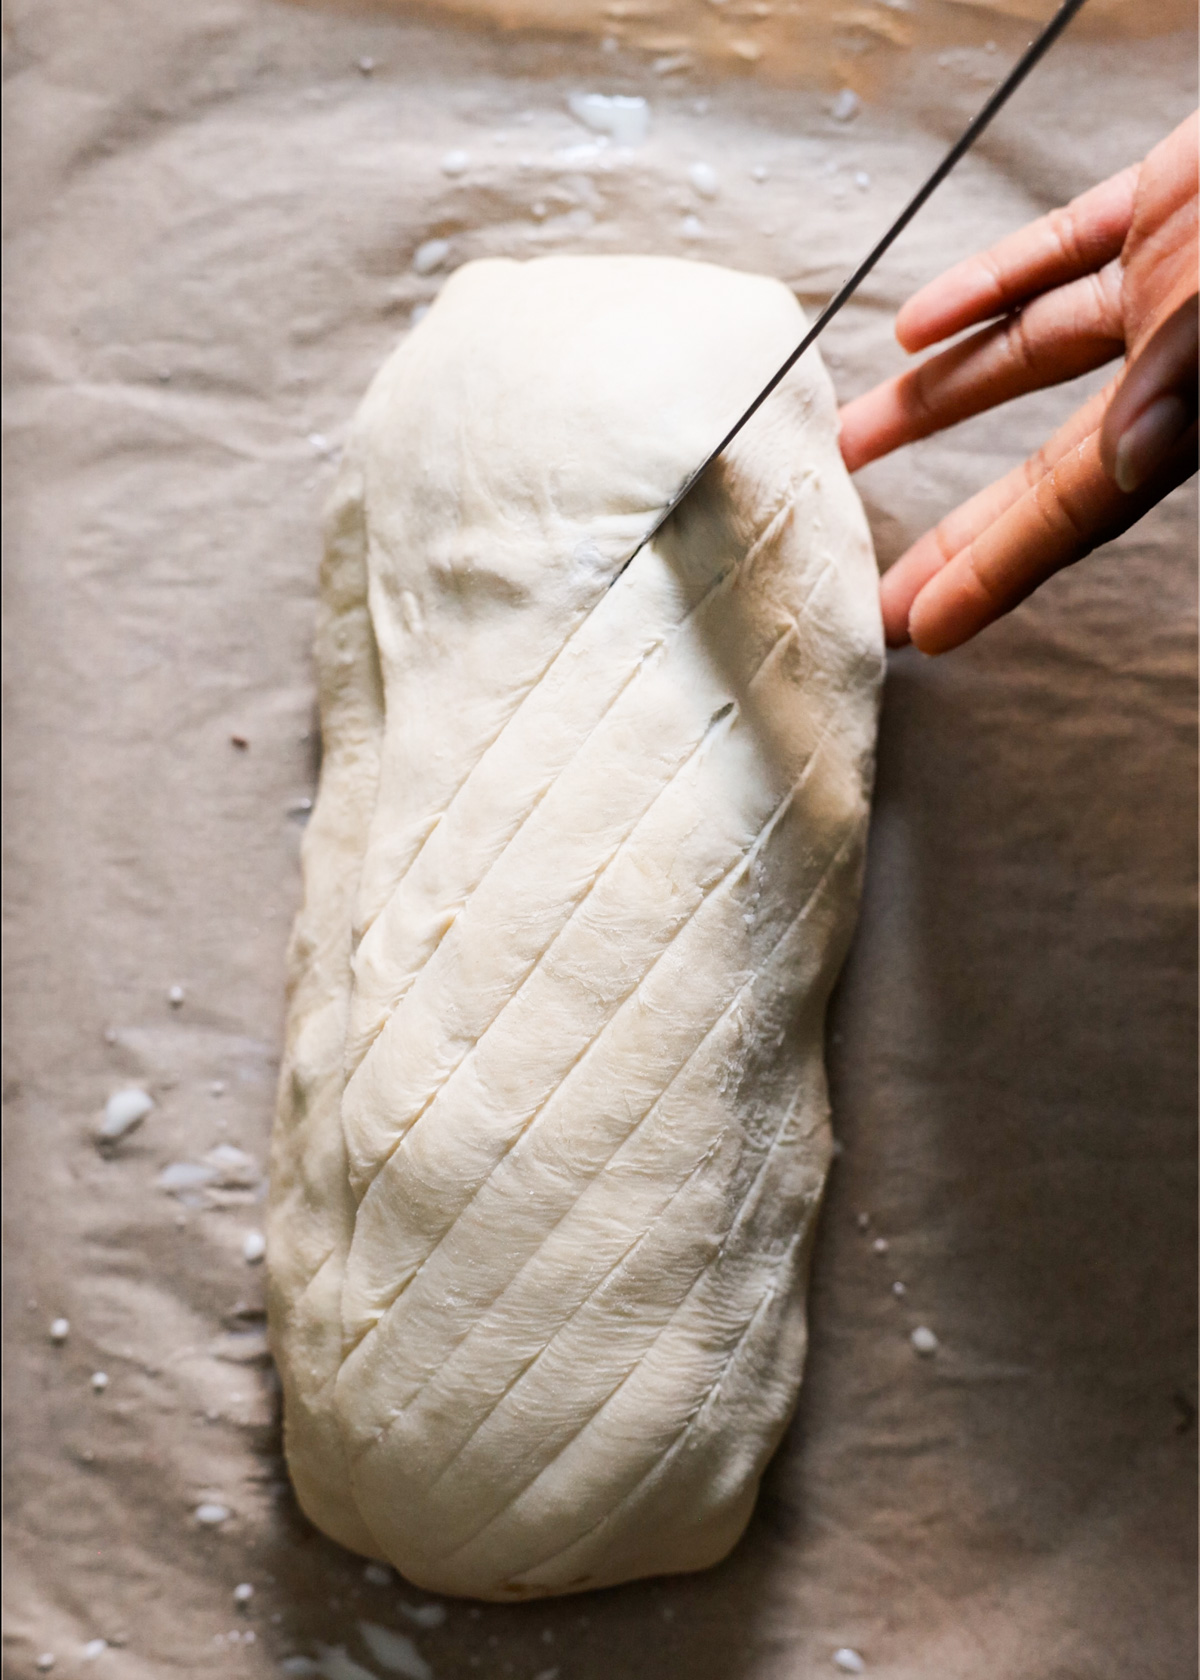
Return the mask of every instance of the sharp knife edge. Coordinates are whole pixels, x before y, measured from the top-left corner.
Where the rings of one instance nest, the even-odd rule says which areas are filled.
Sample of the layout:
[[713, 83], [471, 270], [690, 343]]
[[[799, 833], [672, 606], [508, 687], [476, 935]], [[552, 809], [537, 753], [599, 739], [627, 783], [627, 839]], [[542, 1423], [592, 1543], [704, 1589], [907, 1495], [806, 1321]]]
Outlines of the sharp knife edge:
[[1086, 0], [1064, 0], [1057, 11], [883, 235], [836, 292], [799, 343], [699, 466], [690, 474], [613, 577], [614, 584], [638, 553], [652, 540], [705, 473], [779, 385], [801, 356], [806, 352], [863, 281], [1079, 11]]

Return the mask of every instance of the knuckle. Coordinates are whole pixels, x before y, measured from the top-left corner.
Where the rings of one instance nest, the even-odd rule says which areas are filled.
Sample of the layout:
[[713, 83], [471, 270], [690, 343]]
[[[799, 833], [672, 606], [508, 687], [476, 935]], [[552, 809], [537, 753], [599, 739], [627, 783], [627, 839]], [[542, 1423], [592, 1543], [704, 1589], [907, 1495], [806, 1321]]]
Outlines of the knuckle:
[[1077, 505], [1077, 500], [1070, 490], [1061, 471], [1052, 469], [1042, 481], [1037, 497], [1038, 510], [1050, 534], [1059, 539], [1065, 539], [1073, 546], [1087, 541], [1088, 523], [1084, 509]]
[[974, 546], [967, 551], [965, 558], [967, 567], [978, 589], [993, 610], [1002, 609], [1007, 605], [1006, 592], [1000, 587], [997, 580], [983, 563]]
[[1005, 337], [1007, 352], [1015, 365], [1021, 372], [1027, 372], [1035, 365], [1037, 357], [1037, 347], [1035, 339], [1031, 332], [1026, 312], [1020, 309], [1014, 315], [1006, 331]]
[[1051, 466], [1047, 445], [1041, 445], [1023, 464], [1024, 477], [1028, 489], [1035, 490], [1049, 474]]
[[979, 267], [990, 286], [998, 309], [1005, 307], [1008, 291], [1004, 269], [992, 251], [985, 251], [976, 258]]
[[906, 405], [917, 423], [923, 425], [932, 422], [935, 417], [937, 402], [936, 393], [939, 357], [932, 357], [911, 370], [905, 392]]
[[1065, 258], [1075, 266], [1083, 260], [1082, 244], [1078, 220], [1073, 203], [1050, 212], [1048, 220], [1051, 232]]

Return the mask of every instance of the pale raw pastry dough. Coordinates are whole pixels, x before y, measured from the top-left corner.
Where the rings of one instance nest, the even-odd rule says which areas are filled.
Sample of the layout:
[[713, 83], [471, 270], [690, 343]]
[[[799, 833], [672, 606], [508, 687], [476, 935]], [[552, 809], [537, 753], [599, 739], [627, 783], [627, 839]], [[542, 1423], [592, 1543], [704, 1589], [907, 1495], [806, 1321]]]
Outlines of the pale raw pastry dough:
[[431, 1590], [497, 1599], [560, 1592], [712, 1564], [736, 1542], [797, 1395], [805, 1346], [804, 1276], [831, 1147], [821, 1037], [826, 999], [848, 941], [858, 897], [882, 660], [876, 572], [864, 515], [837, 453], [834, 394], [816, 356], [807, 356], [668, 528], [622, 573], [619, 565], [672, 492], [803, 331], [799, 306], [778, 282], [667, 258], [558, 258], [463, 267], [374, 382], [353, 428], [330, 512], [318, 648], [324, 751], [320, 793], [306, 839], [270, 1210], [271, 1335], [284, 1386], [288, 1462], [304, 1510], [331, 1535]]

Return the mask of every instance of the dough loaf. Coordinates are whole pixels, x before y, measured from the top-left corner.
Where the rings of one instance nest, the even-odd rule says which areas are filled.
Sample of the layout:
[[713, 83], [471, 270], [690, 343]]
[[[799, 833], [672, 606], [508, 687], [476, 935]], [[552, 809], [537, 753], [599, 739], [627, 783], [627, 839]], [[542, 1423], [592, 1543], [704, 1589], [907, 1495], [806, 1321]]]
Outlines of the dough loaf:
[[860, 882], [882, 661], [876, 573], [866, 522], [837, 452], [834, 395], [816, 355], [808, 355], [656, 541], [620, 568], [653, 516], [803, 332], [799, 306], [779, 282], [676, 259], [561, 257], [466, 265], [374, 380], [354, 425], [329, 511], [318, 644], [324, 763], [304, 850], [304, 897], [292, 944], [288, 1036], [274, 1144], [269, 1236], [271, 1338], [284, 1386], [287, 1457], [301, 1505], [322, 1530], [431, 1591], [505, 1600], [711, 1565], [740, 1535], [797, 1395], [805, 1347], [804, 1278], [831, 1148], [822, 1048], [824, 1006], [851, 932]]

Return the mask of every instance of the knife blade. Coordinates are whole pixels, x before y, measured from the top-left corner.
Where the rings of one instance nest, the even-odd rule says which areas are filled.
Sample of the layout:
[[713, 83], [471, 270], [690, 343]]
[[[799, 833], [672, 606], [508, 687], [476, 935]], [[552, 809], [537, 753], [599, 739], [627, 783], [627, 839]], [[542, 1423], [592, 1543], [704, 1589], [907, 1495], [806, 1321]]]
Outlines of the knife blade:
[[639, 552], [653, 539], [707, 471], [779, 385], [803, 354], [808, 350], [943, 181], [1073, 19], [1086, 0], [1065, 0], [1039, 33], [911, 199], [830, 300], [797, 345], [697, 468], [687, 477], [614, 576], [614, 584]]

